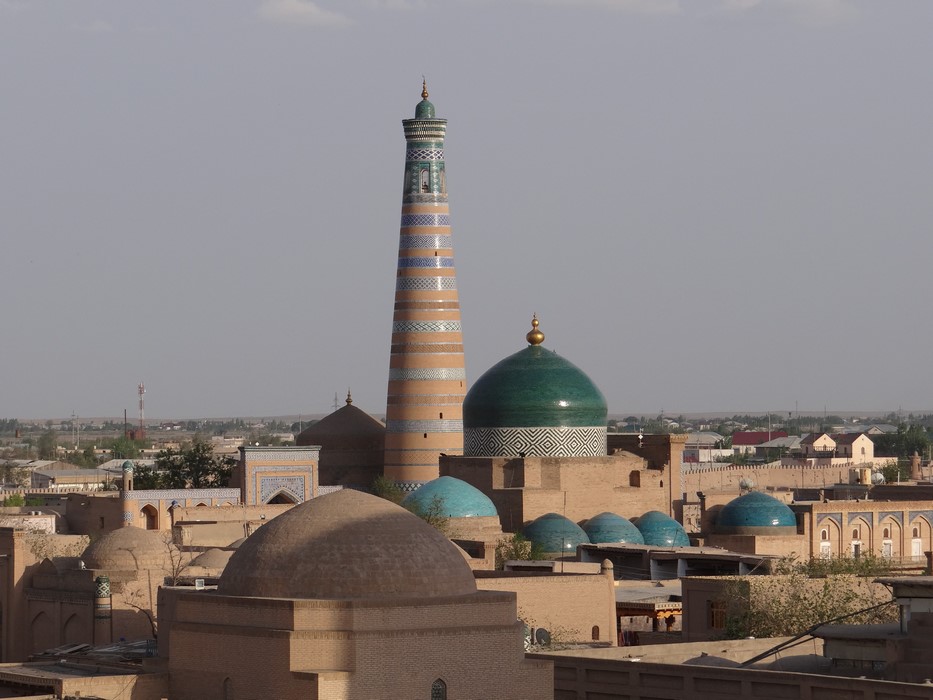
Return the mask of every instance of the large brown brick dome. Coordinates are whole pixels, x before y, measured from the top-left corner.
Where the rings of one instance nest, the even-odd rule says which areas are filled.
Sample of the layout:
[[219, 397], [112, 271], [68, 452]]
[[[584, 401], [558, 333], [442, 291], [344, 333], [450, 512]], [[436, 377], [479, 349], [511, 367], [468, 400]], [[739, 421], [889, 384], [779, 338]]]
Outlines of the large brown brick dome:
[[391, 502], [361, 492], [345, 489], [306, 502], [279, 516], [250, 536], [234, 554], [221, 577], [218, 592], [224, 595], [274, 598], [339, 599], [431, 598], [476, 593], [476, 586], [471, 570], [456, 546], [426, 522]]

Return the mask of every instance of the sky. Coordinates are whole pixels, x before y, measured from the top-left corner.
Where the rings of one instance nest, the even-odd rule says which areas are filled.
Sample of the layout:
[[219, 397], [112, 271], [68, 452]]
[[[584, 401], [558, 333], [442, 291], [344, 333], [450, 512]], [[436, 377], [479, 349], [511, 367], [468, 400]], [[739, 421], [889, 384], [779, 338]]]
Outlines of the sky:
[[605, 393], [611, 414], [933, 410], [928, 369], [933, 326], [928, 319], [933, 216], [933, 92], [931, 86], [933, 3], [925, 0], [367, 0], [0, 0], [0, 293], [4, 299], [0, 418], [136, 415], [137, 383], [145, 382], [147, 417], [218, 417], [325, 413], [351, 389], [355, 406], [384, 414], [404, 158], [403, 118], [412, 118], [424, 75], [439, 117], [449, 119], [445, 155], [469, 382], [522, 346], [536, 312], [548, 346], [587, 372]]

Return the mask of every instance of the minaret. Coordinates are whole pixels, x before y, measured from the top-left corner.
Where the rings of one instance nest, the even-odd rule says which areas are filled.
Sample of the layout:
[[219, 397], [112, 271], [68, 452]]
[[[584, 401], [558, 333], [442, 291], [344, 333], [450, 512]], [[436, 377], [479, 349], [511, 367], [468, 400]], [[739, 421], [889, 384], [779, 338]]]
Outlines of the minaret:
[[425, 85], [413, 119], [403, 120], [406, 143], [405, 169], [387, 400], [384, 475], [409, 490], [437, 477], [439, 453], [462, 455], [462, 404], [466, 388], [460, 312], [453, 256], [443, 148], [447, 120], [437, 118]]

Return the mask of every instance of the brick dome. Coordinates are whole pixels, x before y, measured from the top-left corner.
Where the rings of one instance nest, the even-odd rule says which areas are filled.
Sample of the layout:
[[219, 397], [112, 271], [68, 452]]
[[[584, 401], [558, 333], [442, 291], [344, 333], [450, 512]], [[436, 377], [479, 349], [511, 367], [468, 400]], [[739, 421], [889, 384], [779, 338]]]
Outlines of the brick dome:
[[112, 571], [134, 571], [148, 569], [165, 569], [170, 552], [174, 547], [170, 540], [170, 533], [129, 526], [109, 532], [88, 546], [81, 557], [87, 568]]
[[235, 551], [220, 580], [218, 590], [221, 595], [276, 598], [337, 599], [428, 598], [471, 594], [477, 592], [473, 574], [457, 547], [437, 530], [406, 510], [384, 499], [353, 490], [344, 489], [306, 502], [279, 516], [255, 532]]

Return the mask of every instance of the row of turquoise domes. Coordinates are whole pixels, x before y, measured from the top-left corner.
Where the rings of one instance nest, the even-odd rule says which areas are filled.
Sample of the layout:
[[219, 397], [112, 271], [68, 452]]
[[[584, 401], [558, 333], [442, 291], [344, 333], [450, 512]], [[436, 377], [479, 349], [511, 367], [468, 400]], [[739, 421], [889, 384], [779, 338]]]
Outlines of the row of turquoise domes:
[[615, 543], [620, 544], [642, 544], [665, 547], [689, 546], [689, 539], [681, 525], [665, 514], [658, 511], [650, 511], [630, 521], [614, 513], [604, 512], [588, 520], [582, 527], [560, 514], [550, 513], [541, 516], [524, 528], [523, 533], [526, 538], [546, 552], [575, 551], [579, 544]]
[[[627, 543], [657, 546], [688, 546], [689, 540], [681, 525], [668, 516], [657, 511], [651, 511], [631, 521], [613, 513], [605, 512], [591, 518], [583, 527], [556, 513], [545, 514], [528, 525], [524, 533], [529, 539], [545, 547], [560, 543], [555, 551], [574, 548], [580, 543]], [[442, 516], [454, 518], [483, 517], [497, 517], [498, 513], [492, 501], [478, 489], [464, 481], [448, 476], [443, 476], [423, 485], [406, 498], [406, 505], [426, 510], [439, 502]], [[750, 492], [731, 501], [720, 512], [717, 519], [717, 528], [727, 529], [773, 527], [792, 527], [796, 525], [795, 516], [787, 505], [762, 492]]]

